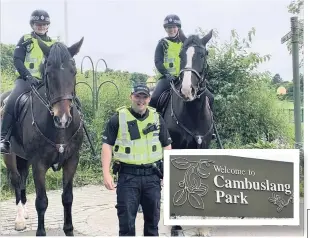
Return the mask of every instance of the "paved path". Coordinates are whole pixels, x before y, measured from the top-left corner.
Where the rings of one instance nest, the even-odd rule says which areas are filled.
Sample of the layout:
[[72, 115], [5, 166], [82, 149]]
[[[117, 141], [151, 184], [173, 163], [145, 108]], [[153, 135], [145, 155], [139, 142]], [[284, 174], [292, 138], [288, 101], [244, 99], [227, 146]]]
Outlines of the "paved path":
[[[73, 223], [76, 236], [118, 236], [118, 221], [115, 207], [116, 197], [115, 192], [107, 190], [102, 186], [87, 186], [79, 188], [74, 188], [73, 217]], [[35, 198], [34, 193], [28, 196], [28, 203], [29, 217], [26, 230], [22, 232], [18, 232], [14, 230], [14, 223], [16, 212], [15, 199], [11, 199], [0, 203], [0, 235], [13, 236], [34, 236], [37, 225], [37, 220], [34, 202]], [[273, 236], [277, 237], [290, 236], [303, 236], [303, 226], [293, 227], [266, 226], [266, 227], [239, 227], [214, 227], [210, 233], [211, 236], [260, 236]], [[48, 196], [49, 202], [45, 220], [46, 227], [48, 236], [65, 236], [62, 230], [63, 220], [63, 209], [61, 201], [61, 191], [57, 190], [48, 192]], [[136, 235], [143, 235], [143, 215], [138, 213], [136, 224]], [[159, 231], [161, 236], [169, 236], [170, 232], [169, 228], [163, 225], [163, 219], [161, 219]], [[192, 236], [197, 234], [197, 229], [190, 227], [184, 227], [186, 236]], [[300, 203], [300, 210], [301, 224], [303, 224], [303, 202]]]

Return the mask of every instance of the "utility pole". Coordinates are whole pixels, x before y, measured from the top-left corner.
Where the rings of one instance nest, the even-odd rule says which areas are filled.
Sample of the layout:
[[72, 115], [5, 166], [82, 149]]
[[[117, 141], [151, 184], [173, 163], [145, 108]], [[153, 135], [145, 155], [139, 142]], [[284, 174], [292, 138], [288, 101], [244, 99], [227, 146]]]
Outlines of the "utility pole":
[[67, 46], [68, 44], [68, 17], [67, 4], [67, 0], [64, 0], [64, 18], [65, 30], [64, 28], [65, 32], [64, 31], [65, 35], [65, 41], [64, 41]]
[[281, 42], [282, 44], [286, 42], [287, 40], [291, 39], [292, 49], [292, 57], [293, 75], [293, 79], [294, 89], [293, 93], [294, 97], [294, 113], [295, 135], [295, 148], [298, 149], [302, 148], [301, 127], [301, 105], [300, 86], [299, 63], [299, 28], [298, 17], [295, 16], [290, 18], [291, 24], [291, 31], [281, 38]]
[[298, 17], [291, 17], [291, 21], [292, 43], [292, 55], [293, 71], [294, 97], [294, 110], [295, 132], [295, 140], [296, 148], [300, 148], [301, 146], [302, 141], [301, 134], [301, 106], [300, 85], [299, 64], [299, 28]]

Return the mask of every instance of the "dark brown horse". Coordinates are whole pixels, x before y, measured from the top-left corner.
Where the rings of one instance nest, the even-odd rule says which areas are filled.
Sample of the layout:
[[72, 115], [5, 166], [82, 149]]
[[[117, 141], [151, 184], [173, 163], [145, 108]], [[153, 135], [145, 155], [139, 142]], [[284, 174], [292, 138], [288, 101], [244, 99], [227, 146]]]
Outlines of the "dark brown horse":
[[75, 92], [76, 76], [77, 70], [73, 57], [78, 53], [83, 42], [83, 37], [80, 41], [68, 48], [64, 44], [57, 42], [50, 47], [46, 45], [38, 39], [40, 47], [45, 56], [45, 61], [41, 68], [42, 70], [42, 83], [37, 86], [32, 86], [32, 91], [27, 93], [20, 97], [16, 104], [15, 116], [16, 120], [10, 141], [12, 149], [12, 155], [4, 155], [7, 168], [11, 175], [12, 184], [15, 189], [16, 199], [16, 204], [18, 207], [18, 213], [15, 225], [17, 230], [21, 230], [25, 228], [25, 211], [23, 206], [26, 202], [26, 179], [28, 175], [28, 169], [31, 165], [36, 192], [36, 199], [35, 203], [38, 219], [37, 236], [46, 236], [44, 219], [46, 210], [48, 206], [48, 198], [46, 194], [45, 179], [47, 170], [51, 168], [55, 171], [62, 169], [63, 173], [63, 187], [62, 202], [64, 209], [64, 225], [63, 230], [67, 236], [73, 236], [72, 213], [73, 191], [73, 180], [79, 160], [79, 151], [81, 147], [83, 139], [83, 122], [81, 114], [75, 102], [76, 97]]

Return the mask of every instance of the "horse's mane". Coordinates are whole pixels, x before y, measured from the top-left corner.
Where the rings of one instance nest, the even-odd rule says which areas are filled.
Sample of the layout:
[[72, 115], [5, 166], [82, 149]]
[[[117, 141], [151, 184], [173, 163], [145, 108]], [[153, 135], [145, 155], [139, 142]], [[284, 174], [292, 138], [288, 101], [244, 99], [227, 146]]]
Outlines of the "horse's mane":
[[72, 58], [67, 48], [64, 44], [60, 42], [57, 42], [52, 45], [52, 46], [49, 54], [48, 61], [56, 67], [60, 67], [62, 63], [67, 61]]
[[[48, 59], [45, 58], [45, 60], [48, 60], [54, 67], [59, 68], [63, 62], [65, 62], [71, 59], [72, 57], [70, 53], [67, 48], [67, 46], [60, 42], [55, 42], [51, 47], [49, 54]], [[40, 68], [41, 78], [44, 74], [44, 64], [42, 64], [41, 63]]]
[[187, 48], [192, 45], [200, 45], [202, 44], [201, 40], [198, 35], [190, 35], [185, 41], [183, 44], [183, 48]]

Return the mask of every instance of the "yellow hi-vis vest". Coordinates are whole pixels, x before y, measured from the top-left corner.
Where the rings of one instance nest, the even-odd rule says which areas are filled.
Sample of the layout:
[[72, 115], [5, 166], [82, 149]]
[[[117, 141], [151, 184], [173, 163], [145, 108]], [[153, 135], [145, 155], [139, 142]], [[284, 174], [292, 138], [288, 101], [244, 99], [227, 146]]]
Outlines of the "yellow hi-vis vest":
[[[25, 58], [24, 64], [25, 66], [31, 74], [31, 75], [40, 79], [41, 79], [41, 77], [39, 69], [40, 65], [43, 61], [44, 56], [42, 51], [38, 43], [37, 39], [36, 39], [30, 35], [32, 34], [28, 34], [24, 35], [24, 41], [31, 38], [33, 42], [27, 46], [27, 52]], [[50, 46], [56, 42], [57, 41], [53, 40], [49, 42], [45, 41], [43, 42], [48, 46]]]
[[171, 75], [179, 76], [180, 68], [180, 58], [179, 56], [183, 43], [181, 42], [178, 43], [170, 41], [171, 40], [163, 39], [166, 40], [168, 44], [168, 48], [165, 53], [164, 56], [164, 66], [168, 71]]
[[[142, 131], [149, 123], [151, 124], [155, 123], [159, 128], [159, 115], [154, 108], [148, 107], [149, 113], [148, 117], [144, 121], [140, 121], [135, 118], [125, 106], [118, 109], [119, 115], [119, 127], [117, 136], [115, 144], [113, 148], [113, 160], [119, 161], [124, 163], [137, 165], [148, 164], [153, 163], [162, 159], [163, 157], [163, 149], [160, 142], [159, 137], [159, 129], [144, 135]], [[132, 140], [131, 141], [127, 122], [135, 120], [136, 119], [141, 139]]]

